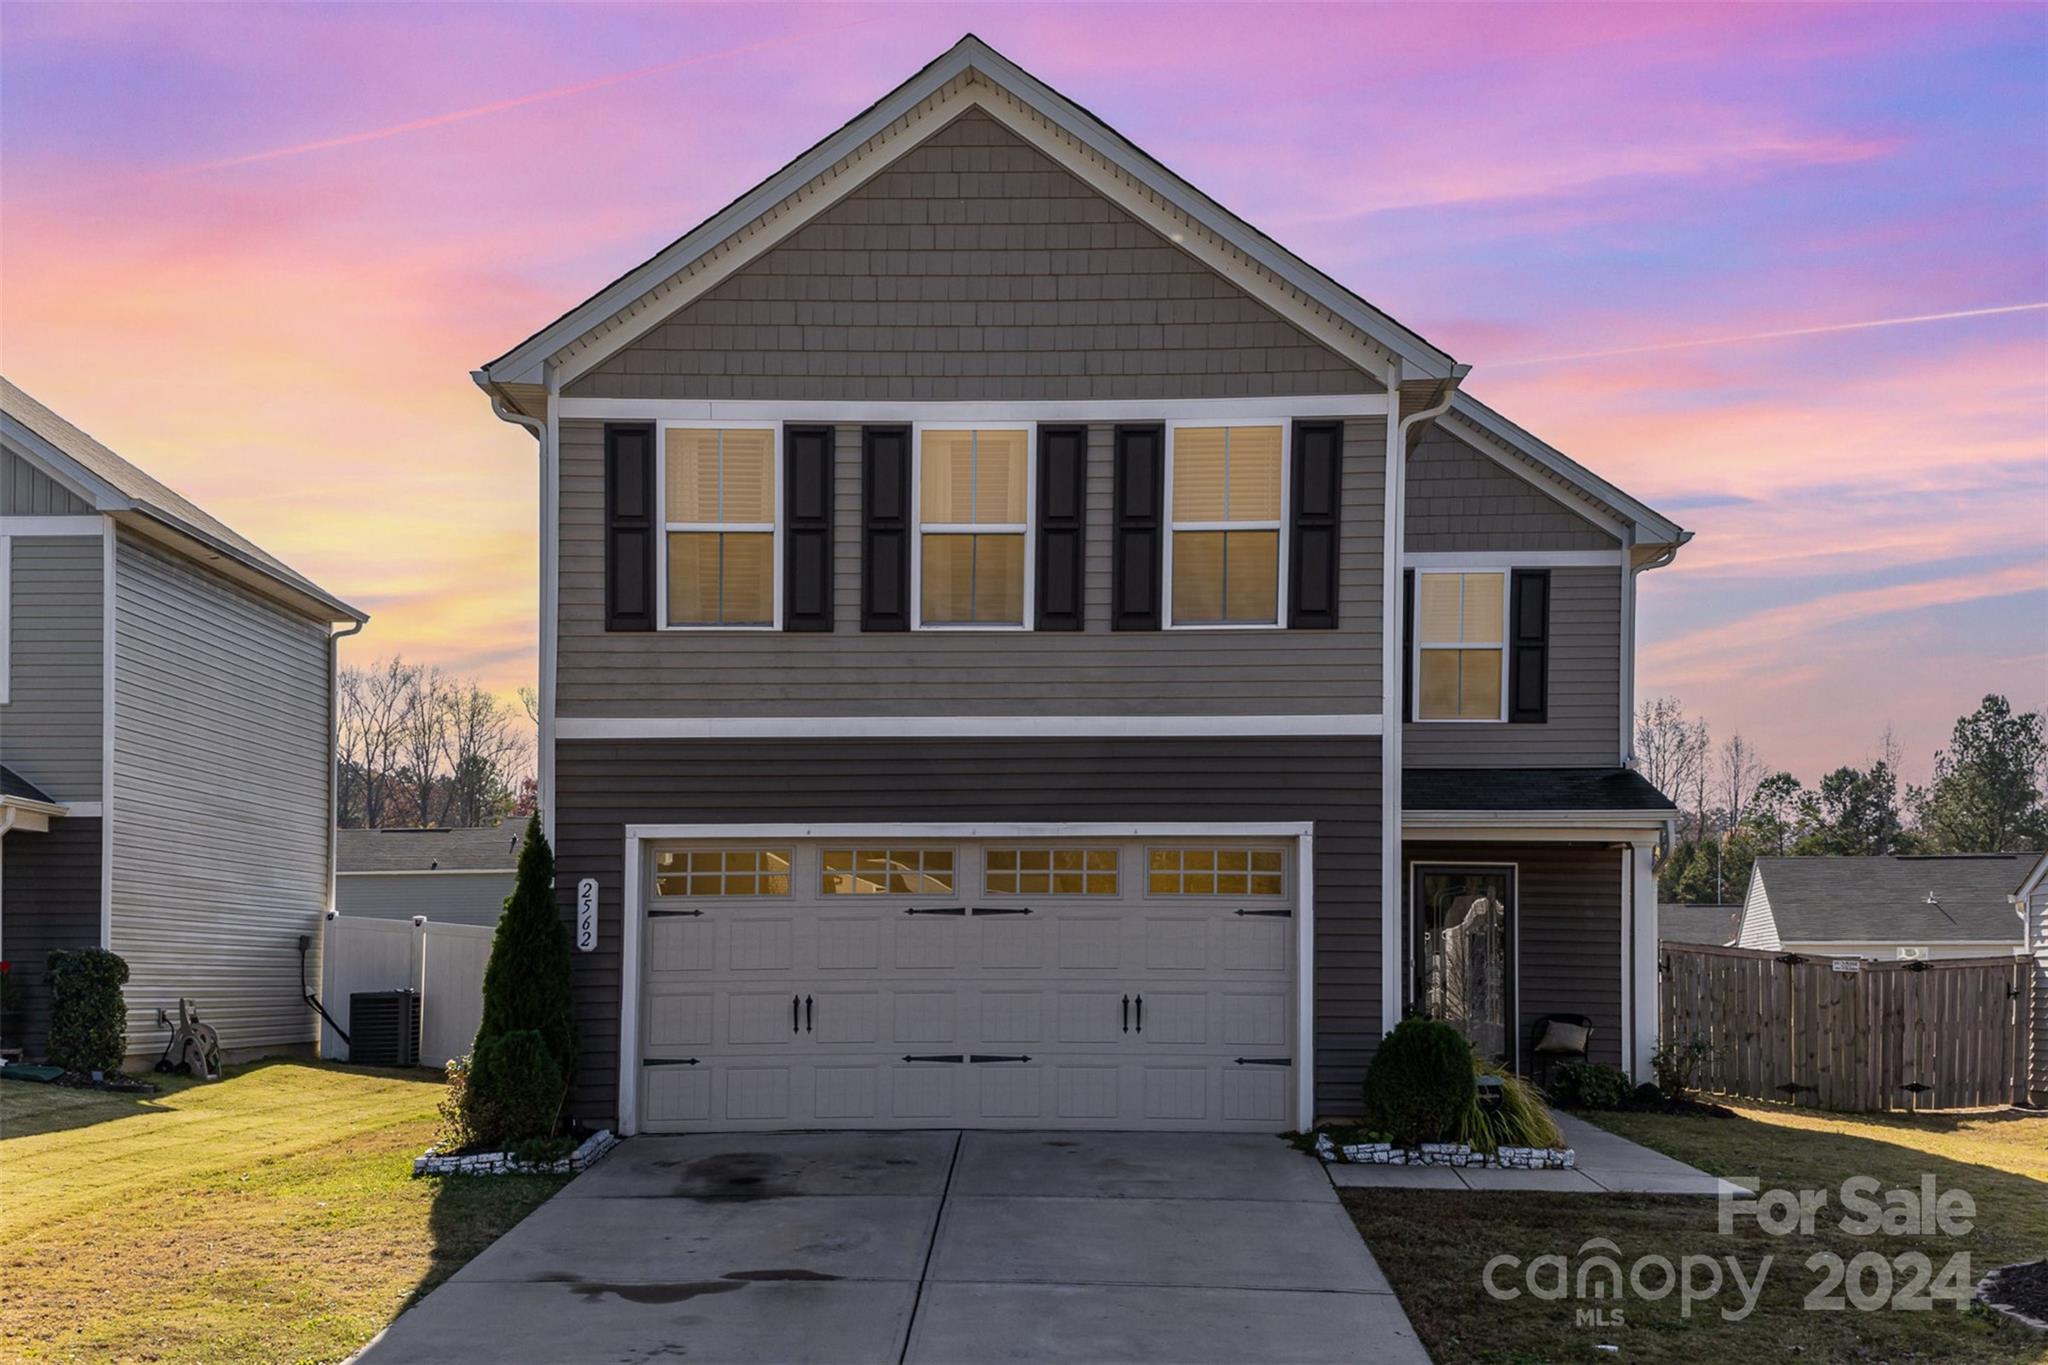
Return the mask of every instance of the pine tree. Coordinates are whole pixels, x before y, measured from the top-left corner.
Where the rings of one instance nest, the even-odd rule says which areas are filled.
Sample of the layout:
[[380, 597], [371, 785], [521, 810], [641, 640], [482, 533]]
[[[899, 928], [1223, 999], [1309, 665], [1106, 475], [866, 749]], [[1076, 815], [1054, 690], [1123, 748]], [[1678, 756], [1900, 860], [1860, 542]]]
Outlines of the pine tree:
[[496, 930], [483, 987], [483, 1011], [476, 1044], [522, 1030], [536, 1031], [545, 1041], [565, 1085], [573, 1079], [576, 1051], [571, 975], [571, 939], [555, 901], [553, 855], [536, 814], [530, 818], [519, 857], [514, 891], [506, 902]]

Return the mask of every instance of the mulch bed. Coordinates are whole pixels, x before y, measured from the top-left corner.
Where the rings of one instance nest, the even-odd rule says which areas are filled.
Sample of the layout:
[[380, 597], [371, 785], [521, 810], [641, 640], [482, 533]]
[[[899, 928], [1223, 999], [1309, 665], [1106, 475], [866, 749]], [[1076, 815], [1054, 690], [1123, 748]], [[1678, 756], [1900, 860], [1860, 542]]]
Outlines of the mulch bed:
[[2048, 1259], [2002, 1267], [1987, 1276], [1980, 1287], [1979, 1298], [2005, 1310], [2009, 1315], [2018, 1316], [2038, 1327], [2048, 1323]]
[[51, 1083], [68, 1088], [97, 1090], [116, 1093], [139, 1094], [158, 1094], [159, 1088], [156, 1084], [119, 1073], [105, 1073], [97, 1080], [91, 1073], [68, 1071]]

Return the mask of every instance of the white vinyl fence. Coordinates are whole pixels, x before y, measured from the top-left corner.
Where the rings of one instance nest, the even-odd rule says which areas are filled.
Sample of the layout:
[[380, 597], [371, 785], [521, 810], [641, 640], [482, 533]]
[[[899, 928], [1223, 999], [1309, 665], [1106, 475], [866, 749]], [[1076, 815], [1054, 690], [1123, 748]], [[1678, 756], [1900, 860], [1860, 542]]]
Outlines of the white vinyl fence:
[[[437, 1068], [470, 1050], [481, 1017], [483, 979], [495, 927], [436, 923], [419, 916], [410, 921], [335, 915], [325, 921], [320, 997], [323, 1005], [345, 1031], [350, 1026], [349, 1001], [352, 993], [412, 989], [421, 995], [420, 1065]], [[334, 1028], [321, 1024], [321, 1056], [347, 1061], [350, 1051]]]

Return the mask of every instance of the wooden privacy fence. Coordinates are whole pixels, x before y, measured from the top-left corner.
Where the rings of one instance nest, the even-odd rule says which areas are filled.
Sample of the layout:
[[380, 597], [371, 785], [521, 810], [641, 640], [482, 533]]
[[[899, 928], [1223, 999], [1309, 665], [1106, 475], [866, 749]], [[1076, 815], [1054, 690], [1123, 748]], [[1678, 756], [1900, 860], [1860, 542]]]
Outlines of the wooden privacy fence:
[[1671, 1042], [1702, 1035], [1714, 1048], [1699, 1077], [1705, 1091], [1847, 1111], [1922, 1110], [2001, 1105], [2025, 1099], [2031, 1011], [2031, 970], [2026, 959], [2008, 957], [1899, 962], [1863, 961], [1735, 948], [1663, 945], [1660, 966], [1660, 1037]]

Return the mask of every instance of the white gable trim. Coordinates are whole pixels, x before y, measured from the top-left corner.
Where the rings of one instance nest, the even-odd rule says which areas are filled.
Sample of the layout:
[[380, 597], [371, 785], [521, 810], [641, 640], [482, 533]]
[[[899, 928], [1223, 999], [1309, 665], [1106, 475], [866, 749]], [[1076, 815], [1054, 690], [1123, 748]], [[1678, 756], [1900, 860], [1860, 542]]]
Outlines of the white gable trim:
[[1628, 525], [1608, 511], [1533, 469], [1517, 454], [1504, 449], [1500, 438], [1491, 434], [1455, 409], [1441, 417], [1437, 423], [1466, 446], [1532, 490], [1543, 494], [1570, 514], [1619, 539], [1625, 539]]
[[1057, 93], [970, 35], [863, 114], [701, 225], [478, 373], [479, 383], [563, 384], [588, 370], [660, 317], [664, 318], [859, 185], [908, 145], [971, 105], [980, 106], [1209, 265], [1224, 272], [1319, 340], [1377, 375], [1382, 357], [1395, 357], [1418, 377], [1448, 377], [1451, 358], [1258, 233]]
[[[1632, 522], [1637, 543], [1681, 544], [1690, 539], [1690, 533], [1462, 391], [1455, 396], [1451, 413], [1442, 419], [1464, 434], [1478, 432], [1505, 446], [1570, 487], [1607, 505]], [[1583, 505], [1559, 499], [1581, 515], [1606, 523], [1613, 520]], [[1494, 454], [1483, 440], [1476, 444], [1488, 454]], [[1540, 480], [1529, 480], [1539, 488], [1544, 486]]]
[[0, 412], [0, 437], [33, 467], [100, 512], [129, 510], [134, 504], [125, 494], [103, 480], [10, 413]]

